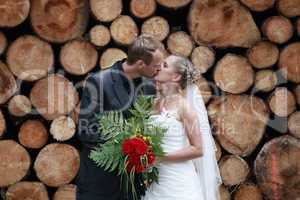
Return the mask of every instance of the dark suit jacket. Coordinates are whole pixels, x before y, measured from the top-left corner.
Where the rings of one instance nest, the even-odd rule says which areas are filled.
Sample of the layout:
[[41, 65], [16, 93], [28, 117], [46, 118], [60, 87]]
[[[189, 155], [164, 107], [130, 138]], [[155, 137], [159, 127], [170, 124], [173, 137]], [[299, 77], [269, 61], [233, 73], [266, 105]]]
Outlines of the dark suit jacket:
[[[136, 98], [137, 90], [133, 90], [133, 88], [137, 88], [132, 83], [126, 79], [122, 70], [122, 64], [124, 60], [116, 63], [109, 69], [92, 74], [88, 77], [82, 94], [79, 118], [79, 122], [77, 136], [82, 144], [80, 155], [80, 169], [76, 179], [77, 191], [77, 200], [115, 200], [124, 199], [124, 193], [120, 187], [120, 177], [116, 175], [116, 172], [110, 173], [96, 166], [96, 165], [92, 160], [88, 158], [91, 149], [98, 143], [102, 143], [101, 136], [99, 129], [99, 124], [97, 119], [97, 115], [112, 110], [122, 110], [126, 118], [130, 116], [128, 110]], [[155, 90], [151, 81], [142, 81], [140, 85], [145, 94], [154, 94]]]

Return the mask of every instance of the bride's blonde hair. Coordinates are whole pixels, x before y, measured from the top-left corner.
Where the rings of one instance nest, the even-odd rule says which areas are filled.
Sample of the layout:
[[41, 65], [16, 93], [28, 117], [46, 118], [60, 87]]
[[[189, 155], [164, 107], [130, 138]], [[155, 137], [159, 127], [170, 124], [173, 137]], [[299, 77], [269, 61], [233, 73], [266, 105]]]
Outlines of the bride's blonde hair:
[[188, 58], [178, 55], [172, 55], [176, 57], [176, 61], [174, 61], [174, 67], [176, 71], [182, 75], [181, 81], [180, 82], [180, 86], [183, 88], [181, 89], [185, 89], [187, 85], [195, 83], [200, 77], [201, 75], [200, 71], [196, 69], [192, 63]]

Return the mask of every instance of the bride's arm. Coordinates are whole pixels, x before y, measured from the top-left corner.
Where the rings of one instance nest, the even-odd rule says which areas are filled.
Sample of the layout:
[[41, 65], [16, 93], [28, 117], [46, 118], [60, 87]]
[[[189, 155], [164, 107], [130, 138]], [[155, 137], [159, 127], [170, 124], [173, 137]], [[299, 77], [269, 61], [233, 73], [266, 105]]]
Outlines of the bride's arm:
[[180, 117], [181, 118], [184, 125], [185, 131], [188, 137], [190, 144], [190, 145], [183, 149], [166, 155], [162, 160], [163, 161], [173, 162], [184, 161], [194, 159], [203, 155], [202, 142], [202, 141], [198, 119], [198, 117], [196, 111], [190, 105], [189, 106], [185, 100], [183, 100], [181, 108]]

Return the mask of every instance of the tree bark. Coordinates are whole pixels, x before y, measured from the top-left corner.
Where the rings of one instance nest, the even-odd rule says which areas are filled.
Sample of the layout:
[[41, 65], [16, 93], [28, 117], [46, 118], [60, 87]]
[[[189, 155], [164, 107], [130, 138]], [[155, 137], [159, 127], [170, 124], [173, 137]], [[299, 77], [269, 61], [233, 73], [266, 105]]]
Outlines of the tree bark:
[[248, 90], [252, 85], [254, 81], [254, 72], [252, 68], [247, 59], [239, 55], [228, 53], [220, 60], [218, 62], [215, 69], [214, 74], [214, 80], [217, 86], [221, 88], [224, 91], [235, 94], [239, 94], [244, 92]]
[[39, 39], [38, 37], [30, 35], [20, 37], [12, 43], [8, 50], [7, 54], [7, 58], [8, 66], [15, 76], [22, 80], [31, 81], [35, 81], [44, 77], [53, 69], [54, 61], [54, 54], [50, 44]]
[[31, 163], [30, 157], [27, 151], [20, 145], [14, 141], [12, 140], [0, 140], [0, 177], [1, 177], [0, 182], [0, 187], [5, 187], [15, 183], [19, 181], [26, 176], [30, 167]]
[[57, 74], [53, 74], [43, 79], [36, 82], [31, 91], [30, 95], [30, 99], [33, 105], [37, 110], [44, 118], [48, 120], [52, 120], [60, 116], [65, 115], [72, 111], [78, 103], [79, 99], [78, 94], [73, 85], [69, 80], [62, 76]]
[[278, 65], [284, 77], [288, 80], [293, 82], [300, 83], [300, 53], [299, 55], [300, 49], [300, 42], [296, 42], [290, 44], [281, 51]]
[[77, 173], [79, 169], [80, 160], [78, 151], [73, 147], [69, 145], [65, 144], [52, 143], [43, 148], [39, 153], [35, 161], [34, 165], [34, 169], [36, 173], [38, 178], [44, 183], [49, 186], [54, 187], [58, 187], [69, 183], [73, 180]]
[[84, 0], [33, 0], [32, 3], [30, 17], [32, 26], [34, 31], [42, 38], [48, 41], [56, 43], [62, 43], [75, 38], [82, 36], [86, 29], [88, 22], [89, 12], [88, 5], [88, 1]]
[[265, 144], [259, 153], [254, 163], [254, 170], [257, 182], [264, 195], [266, 199], [274, 200], [283, 199], [297, 199], [300, 195], [300, 190], [298, 184], [300, 180], [299, 156], [300, 156], [300, 141], [289, 135], [275, 138]]
[[0, 104], [2, 104], [6, 103], [6, 101], [16, 93], [18, 88], [17, 89], [17, 84], [15, 79], [13, 75], [8, 69], [6, 65], [1, 60], [0, 62]]
[[250, 171], [249, 167], [246, 161], [241, 158], [242, 157], [231, 155], [227, 155], [222, 158], [219, 163], [220, 172], [224, 185], [231, 186], [239, 184], [245, 181]]
[[266, 41], [261, 41], [257, 43], [247, 51], [247, 56], [249, 60], [250, 63], [256, 68], [261, 69], [270, 67], [276, 63], [278, 61], [279, 57], [279, 50], [277, 46], [270, 42]]
[[157, 5], [155, 0], [131, 0], [130, 5], [130, 10], [132, 14], [138, 18], [144, 19], [145, 18], [149, 17], [155, 13]]
[[27, 182], [23, 181], [25, 182], [19, 182], [9, 187], [6, 193], [6, 200], [23, 200], [27, 199], [34, 200], [49, 200], [48, 193], [46, 188], [45, 185], [39, 182]]
[[289, 19], [282, 16], [272, 16], [265, 20], [262, 27], [262, 31], [267, 38], [271, 41], [275, 43], [282, 44], [288, 41], [293, 35], [293, 26], [290, 20]]
[[116, 43], [122, 45], [126, 46], [131, 44], [136, 38], [138, 36], [139, 32], [138, 28], [134, 20], [129, 16], [122, 15], [113, 21], [110, 27], [110, 30], [112, 38]]
[[151, 17], [153, 18], [148, 19], [142, 24], [141, 31], [142, 34], [146, 34], [151, 36], [157, 40], [162, 41], [169, 35], [170, 28], [167, 20], [162, 17], [158, 16]]
[[48, 132], [46, 128], [41, 121], [37, 120], [28, 120], [21, 125], [18, 137], [21, 144], [26, 147], [28, 148], [35, 149], [39, 149], [43, 147], [47, 143], [48, 139]]
[[98, 55], [97, 51], [94, 47], [93, 45], [88, 42], [81, 40], [74, 40], [65, 44], [62, 48], [60, 52], [60, 60], [62, 65], [66, 71], [74, 75], [82, 75], [86, 74], [93, 69], [96, 65], [98, 59]]
[[25, 20], [28, 16], [30, 9], [30, 1], [28, 0], [1, 0], [0, 3], [0, 27], [10, 27], [8, 28], [14, 27], [24, 22]]
[[178, 54], [187, 57], [191, 54], [194, 47], [194, 43], [193, 40], [186, 32], [182, 31], [180, 31], [170, 34], [167, 40], [167, 47], [169, 51], [173, 54]]

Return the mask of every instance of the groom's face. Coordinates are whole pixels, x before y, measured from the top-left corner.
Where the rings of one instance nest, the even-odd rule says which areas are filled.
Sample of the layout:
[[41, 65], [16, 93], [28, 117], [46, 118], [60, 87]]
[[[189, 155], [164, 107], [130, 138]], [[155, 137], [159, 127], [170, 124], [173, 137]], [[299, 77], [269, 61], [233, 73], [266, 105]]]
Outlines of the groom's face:
[[148, 65], [144, 65], [141, 70], [141, 75], [150, 78], [152, 78], [157, 75], [161, 68], [161, 65], [164, 59], [164, 53], [160, 50], [156, 50], [153, 54], [153, 58], [151, 63]]

